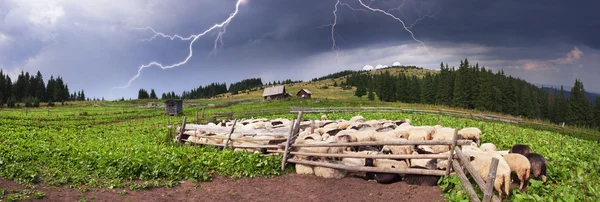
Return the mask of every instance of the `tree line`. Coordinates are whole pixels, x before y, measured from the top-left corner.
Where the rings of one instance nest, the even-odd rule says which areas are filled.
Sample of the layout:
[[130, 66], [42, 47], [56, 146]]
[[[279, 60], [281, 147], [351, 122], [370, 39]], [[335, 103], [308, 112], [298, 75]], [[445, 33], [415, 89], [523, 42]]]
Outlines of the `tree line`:
[[245, 79], [241, 81], [234, 83], [230, 84], [229, 90], [228, 90], [232, 95], [238, 94], [239, 91], [249, 90], [253, 88], [262, 86], [263, 84], [261, 78], [251, 78], [249, 79]]
[[355, 95], [359, 97], [368, 95], [369, 99], [374, 99], [376, 94], [380, 101], [393, 102], [398, 101], [408, 103], [436, 104], [496, 112], [517, 116], [521, 115], [530, 118], [544, 119], [556, 123], [566, 122], [567, 124], [587, 127], [600, 126], [600, 98], [596, 98], [595, 108], [587, 97], [586, 99], [583, 83], [577, 79], [574, 86], [571, 90], [571, 96], [567, 97], [563, 88], [548, 92], [524, 80], [505, 75], [503, 70], [493, 73], [491, 69], [487, 69], [479, 64], [471, 65], [466, 59], [461, 61], [458, 68], [449, 68], [447, 64], [440, 63], [440, 72], [435, 74], [429, 73], [422, 77], [404, 74], [392, 75], [388, 71], [374, 75], [356, 73], [346, 76], [345, 85], [356, 86]]
[[86, 98], [83, 90], [71, 94], [67, 85], [60, 76], [55, 78], [52, 75], [46, 84], [41, 73], [39, 71], [34, 75], [30, 75], [29, 72], [21, 72], [17, 77], [17, 79], [14, 83], [9, 76], [0, 69], [0, 107], [6, 105], [9, 107], [18, 107], [20, 103], [24, 103], [25, 107], [39, 107], [41, 102], [47, 102], [49, 106], [54, 106], [54, 102], [60, 102], [64, 105], [64, 101], [85, 100]]

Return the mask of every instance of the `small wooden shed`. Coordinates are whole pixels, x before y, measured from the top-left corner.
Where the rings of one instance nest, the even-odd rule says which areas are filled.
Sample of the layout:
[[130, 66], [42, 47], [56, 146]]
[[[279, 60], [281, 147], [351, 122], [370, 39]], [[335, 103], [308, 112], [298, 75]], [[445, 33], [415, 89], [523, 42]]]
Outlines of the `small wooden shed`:
[[183, 111], [183, 100], [169, 100], [165, 101], [165, 114], [171, 115], [172, 116], [181, 114]]
[[310, 99], [311, 97], [311, 92], [309, 90], [305, 89], [302, 89], [295, 95], [299, 98], [305, 98]]
[[283, 85], [278, 85], [280, 86], [275, 86], [269, 87], [264, 89], [263, 94], [263, 98], [266, 100], [275, 100], [282, 99], [286, 98], [290, 96], [287, 92], [286, 94], [285, 86]]

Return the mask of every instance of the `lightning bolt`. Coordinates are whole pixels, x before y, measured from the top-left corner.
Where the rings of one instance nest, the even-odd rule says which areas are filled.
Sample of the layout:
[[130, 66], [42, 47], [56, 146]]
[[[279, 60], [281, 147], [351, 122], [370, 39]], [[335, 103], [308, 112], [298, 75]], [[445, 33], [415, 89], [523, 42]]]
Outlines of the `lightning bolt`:
[[335, 52], [338, 63], [340, 63], [339, 54], [339, 49], [336, 44], [335, 37], [335, 27], [337, 23], [337, 16], [338, 6], [341, 2], [338, 0], [335, 5], [335, 8], [333, 12], [334, 17], [334, 21], [331, 26], [331, 30], [332, 46], [332, 51], [334, 51]]
[[[326, 25], [322, 25], [318, 27], [312, 28], [315, 29], [326, 27], [331, 27], [332, 51], [335, 52], [338, 63], [340, 63], [339, 54], [339, 48], [336, 43], [335, 36], [335, 28], [337, 24], [337, 20], [338, 18], [337, 13], [339, 4], [340, 5], [344, 6], [354, 11], [362, 11], [367, 12], [367, 10], [363, 9], [354, 8], [348, 4], [344, 3], [339, 0], [337, 0], [333, 11], [334, 18], [333, 23], [328, 24]], [[370, 2], [375, 1], [373, 0]]]
[[188, 37], [183, 37], [179, 35], [169, 35], [159, 32], [155, 31], [153, 28], [149, 27], [145, 27], [143, 28], [132, 28], [129, 30], [135, 30], [150, 31], [154, 33], [154, 34], [151, 38], [138, 40], [141, 42], [145, 42], [154, 40], [157, 37], [169, 38], [171, 40], [179, 39], [184, 41], [188, 41], [193, 39], [193, 38], [197, 36], [198, 35], [191, 35]]
[[133, 29], [151, 30], [154, 34], [152, 38], [142, 41], [150, 41], [160, 36], [161, 37], [168, 38], [172, 40], [179, 39], [185, 41], [191, 41], [189, 45], [189, 54], [184, 60], [174, 64], [168, 65], [164, 65], [158, 62], [153, 61], [147, 64], [139, 66], [138, 70], [136, 75], [131, 78], [126, 85], [112, 88], [111, 91], [116, 88], [120, 89], [124, 89], [129, 87], [133, 81], [139, 77], [144, 69], [149, 67], [156, 66], [162, 69], [169, 69], [180, 66], [186, 64], [193, 55], [193, 44], [197, 39], [218, 28], [222, 30], [218, 35], [215, 41], [215, 45], [213, 51], [214, 52], [218, 46], [217, 45], [217, 41], [222, 42], [222, 37], [226, 30], [227, 26], [231, 21], [238, 13], [240, 6], [245, 0], [238, 0], [235, 5], [235, 9], [233, 13], [231, 13], [227, 19], [220, 23], [216, 24], [202, 32], [198, 34], [187, 37], [183, 37], [178, 35], [170, 35], [155, 31], [155, 30], [150, 27], [142, 28], [135, 28]]
[[390, 13], [380, 9], [370, 7], [370, 6], [363, 3], [362, 0], [358, 0], [361, 5], [367, 9], [374, 12], [379, 12], [384, 14], [400, 22], [405, 30], [410, 33], [411, 36], [413, 40], [414, 40], [421, 44], [429, 54], [430, 56], [432, 55], [425, 44], [425, 43], [417, 39], [414, 34], [406, 25], [401, 19], [391, 14]]
[[418, 23], [418, 22], [422, 20], [426, 17], [430, 18], [434, 18], [437, 13], [435, 13], [431, 15], [425, 15], [421, 16], [414, 21], [413, 23], [406, 27], [409, 29], [413, 29], [411, 28]]

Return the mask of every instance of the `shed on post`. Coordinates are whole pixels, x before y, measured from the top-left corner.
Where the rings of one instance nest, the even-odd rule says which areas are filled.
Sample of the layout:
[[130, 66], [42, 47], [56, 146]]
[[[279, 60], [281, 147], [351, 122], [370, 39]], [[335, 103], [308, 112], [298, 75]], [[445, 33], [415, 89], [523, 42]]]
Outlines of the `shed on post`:
[[165, 101], [165, 114], [171, 115], [172, 116], [181, 114], [183, 111], [183, 100], [169, 100]]
[[311, 97], [311, 92], [309, 90], [305, 89], [302, 89], [295, 95], [299, 98], [305, 98], [310, 99]]

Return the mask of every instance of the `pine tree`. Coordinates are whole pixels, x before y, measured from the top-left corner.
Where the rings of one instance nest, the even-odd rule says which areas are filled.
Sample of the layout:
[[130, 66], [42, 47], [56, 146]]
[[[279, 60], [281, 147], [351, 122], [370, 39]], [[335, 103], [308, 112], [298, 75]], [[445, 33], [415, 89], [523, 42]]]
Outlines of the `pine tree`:
[[149, 99], [158, 99], [154, 89], [151, 89], [151, 92], [149, 97], [151, 98]]
[[365, 84], [362, 84], [358, 85], [356, 90], [355, 92], [355, 96], [359, 97], [360, 98], [365, 95], [366, 95], [367, 91], [366, 93], [366, 89], [364, 85]]
[[566, 98], [563, 86], [561, 86], [561, 88], [559, 96], [557, 96], [555, 111], [555, 121], [558, 123], [566, 122], [567, 120], [567, 112], [569, 107], [568, 106], [567, 98]]
[[596, 126], [600, 128], [600, 96], [597, 96], [595, 102], [594, 118]]
[[368, 100], [373, 101], [375, 98], [374, 94], [372, 90], [369, 90], [368, 93]]
[[571, 90], [571, 94], [568, 102], [568, 106], [567, 115], [568, 119], [567, 120], [569, 124], [580, 126], [592, 126], [593, 122], [593, 113], [591, 104], [587, 98], [585, 94], [583, 83], [577, 79], [572, 89]]
[[454, 81], [453, 101], [453, 105], [459, 107], [465, 108], [469, 108], [469, 102], [468, 100], [470, 96], [469, 93], [469, 74], [468, 63], [466, 63], [461, 60], [459, 68], [457, 72], [456, 77]]

